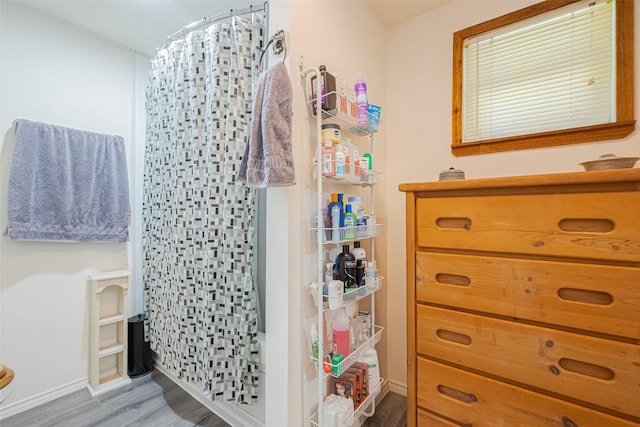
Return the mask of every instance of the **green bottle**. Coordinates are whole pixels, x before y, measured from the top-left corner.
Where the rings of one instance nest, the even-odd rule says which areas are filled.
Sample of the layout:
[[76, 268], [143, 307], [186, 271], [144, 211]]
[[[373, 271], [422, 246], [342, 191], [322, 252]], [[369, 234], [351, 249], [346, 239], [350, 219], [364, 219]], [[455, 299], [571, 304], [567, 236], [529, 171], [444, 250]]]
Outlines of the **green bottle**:
[[344, 215], [344, 228], [345, 226], [344, 237], [346, 239], [356, 239], [357, 235], [357, 218], [356, 214], [352, 212], [352, 208], [351, 204], [347, 204], [345, 208], [346, 211]]

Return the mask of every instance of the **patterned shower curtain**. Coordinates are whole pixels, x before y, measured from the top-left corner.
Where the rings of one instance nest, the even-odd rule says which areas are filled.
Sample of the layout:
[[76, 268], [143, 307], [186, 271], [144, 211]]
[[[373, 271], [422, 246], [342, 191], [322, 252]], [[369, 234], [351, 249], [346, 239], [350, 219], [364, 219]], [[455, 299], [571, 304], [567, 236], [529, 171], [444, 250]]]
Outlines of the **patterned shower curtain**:
[[230, 17], [191, 31], [184, 38], [160, 50], [152, 61], [147, 97], [147, 123], [145, 157], [143, 214], [143, 272], [149, 341], [161, 364], [179, 378], [198, 385], [211, 399], [247, 403], [255, 403], [258, 383], [257, 300], [254, 285], [254, 273], [256, 244], [256, 192], [235, 180], [250, 126], [252, 97], [259, 73], [259, 60], [264, 41], [264, 11]]

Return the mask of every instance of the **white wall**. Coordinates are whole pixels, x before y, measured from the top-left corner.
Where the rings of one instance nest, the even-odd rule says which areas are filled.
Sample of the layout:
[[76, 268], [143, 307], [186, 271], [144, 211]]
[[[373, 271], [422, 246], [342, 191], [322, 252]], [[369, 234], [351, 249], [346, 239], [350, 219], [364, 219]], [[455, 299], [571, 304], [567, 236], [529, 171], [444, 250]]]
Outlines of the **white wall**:
[[[388, 256], [396, 259], [389, 263], [388, 274], [392, 282], [400, 283], [405, 280], [405, 195], [397, 190], [398, 184], [406, 182], [436, 181], [440, 171], [452, 167], [464, 169], [467, 178], [519, 175], [581, 171], [580, 162], [594, 159], [602, 154], [611, 152], [623, 156], [637, 156], [640, 152], [640, 136], [635, 132], [623, 140], [591, 143], [472, 156], [454, 157], [451, 153], [452, 34], [458, 30], [527, 6], [538, 1], [512, 1], [458, 0], [392, 29], [389, 33], [387, 42], [388, 60], [388, 138], [391, 142], [388, 159], [388, 204], [394, 208], [394, 217], [389, 226], [388, 235]], [[396, 315], [389, 317], [389, 328], [400, 333], [389, 333], [388, 348], [394, 348], [394, 359], [398, 361], [406, 360], [405, 308], [405, 290], [400, 288], [388, 297], [388, 310]], [[406, 381], [406, 363], [389, 363], [388, 377], [395, 381]], [[638, 105], [639, 84], [640, 32], [636, 31], [635, 52], [636, 110]], [[639, 23], [640, 9], [636, 3], [634, 22]]]
[[[88, 309], [87, 276], [95, 272], [128, 269], [128, 243], [50, 243], [13, 241], [2, 235], [0, 242], [0, 361], [15, 371], [15, 390], [1, 406], [5, 409], [19, 402], [28, 405], [50, 396], [85, 386], [88, 374]], [[128, 50], [110, 44], [56, 21], [10, 3], [1, 2], [1, 91], [0, 126], [2, 130], [0, 157], [0, 228], [3, 233], [7, 225], [7, 185], [14, 144], [12, 123], [17, 117], [91, 131], [124, 136], [127, 146], [131, 145], [132, 82], [132, 57]]]

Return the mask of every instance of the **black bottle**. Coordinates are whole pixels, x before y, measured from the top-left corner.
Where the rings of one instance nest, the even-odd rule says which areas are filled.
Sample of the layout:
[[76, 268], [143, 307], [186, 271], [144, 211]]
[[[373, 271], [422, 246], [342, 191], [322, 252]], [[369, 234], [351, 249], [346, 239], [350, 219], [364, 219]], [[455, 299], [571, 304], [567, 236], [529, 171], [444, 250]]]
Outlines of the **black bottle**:
[[[336, 100], [337, 99], [336, 92], [336, 87], [335, 76], [326, 71], [326, 65], [320, 65], [319, 68], [321, 79], [321, 108], [325, 111], [335, 110], [337, 105]], [[312, 98], [313, 114], [316, 114], [316, 77], [315, 75], [311, 78]]]
[[357, 287], [356, 277], [357, 271], [357, 266], [355, 257], [349, 250], [349, 245], [343, 245], [343, 252], [338, 255], [336, 259], [337, 271], [337, 280], [341, 280], [345, 285], [345, 292], [346, 292], [353, 288]]

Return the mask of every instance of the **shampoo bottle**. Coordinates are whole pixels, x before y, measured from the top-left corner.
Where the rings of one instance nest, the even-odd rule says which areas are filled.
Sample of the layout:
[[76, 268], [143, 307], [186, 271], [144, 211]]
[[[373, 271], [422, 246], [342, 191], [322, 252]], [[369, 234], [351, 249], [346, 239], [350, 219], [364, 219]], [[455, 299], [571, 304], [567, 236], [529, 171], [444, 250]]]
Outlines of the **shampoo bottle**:
[[355, 257], [349, 250], [349, 245], [343, 245], [343, 251], [337, 256], [336, 261], [336, 268], [338, 280], [341, 280], [344, 284], [345, 288], [353, 288], [355, 284], [356, 266], [356, 262]]
[[346, 357], [350, 352], [350, 319], [346, 314], [344, 309], [340, 309], [337, 313], [332, 325], [333, 333], [333, 349], [335, 353], [341, 354]]
[[375, 348], [367, 348], [361, 355], [359, 361], [368, 365], [369, 378], [369, 388], [370, 394], [374, 393], [378, 393], [380, 390], [380, 376], [377, 353]]
[[[338, 232], [338, 236], [340, 234], [340, 227], [344, 226], [344, 220], [343, 197], [343, 193], [331, 193], [331, 201], [328, 206], [329, 212], [331, 216], [331, 226], [332, 232]], [[339, 215], [338, 222], [334, 221], [332, 208], [337, 205], [339, 209]], [[342, 240], [338, 237], [338, 240], [333, 240], [333, 238], [330, 240], [337, 241]]]
[[366, 253], [365, 249], [361, 247], [361, 243], [359, 241], [355, 241], [353, 250], [351, 251], [355, 257], [356, 261], [360, 260], [364, 263], [366, 263]]
[[357, 122], [358, 126], [363, 127], [368, 127], [369, 122], [368, 113], [368, 104], [367, 89], [363, 74], [359, 73], [356, 80], [355, 89], [356, 94], [357, 114]]
[[357, 218], [356, 214], [352, 212], [351, 205], [347, 204], [345, 208], [346, 211], [344, 215], [344, 228], [345, 226], [344, 235], [344, 239], [355, 239], [356, 237]]

